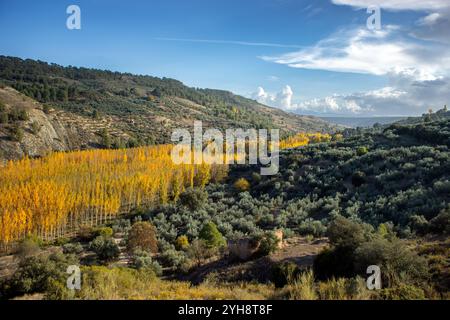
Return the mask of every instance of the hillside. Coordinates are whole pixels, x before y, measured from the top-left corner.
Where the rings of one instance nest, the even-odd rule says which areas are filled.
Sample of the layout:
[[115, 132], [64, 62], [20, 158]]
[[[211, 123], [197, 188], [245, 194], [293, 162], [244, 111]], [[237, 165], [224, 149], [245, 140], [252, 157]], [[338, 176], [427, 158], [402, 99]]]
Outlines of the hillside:
[[[30, 237], [18, 247], [19, 264], [9, 256], [2, 259], [9, 276], [0, 281], [0, 299], [41, 292], [51, 299], [70, 299], [64, 285], [66, 280], [54, 265], [81, 264], [90, 285], [75, 294], [79, 299], [116, 297], [154, 298], [150, 292], [164, 292], [164, 297], [172, 297], [165, 288], [177, 286], [178, 297], [225, 298], [231, 293], [225, 288], [251, 288], [258, 298], [323, 299], [448, 299], [450, 284], [449, 252], [450, 212], [450, 119], [442, 114], [435, 122], [426, 117], [414, 124], [396, 124], [364, 130], [356, 130], [346, 139], [337, 133], [330, 142], [310, 144], [304, 147], [285, 150], [280, 153], [280, 171], [278, 175], [261, 177], [257, 166], [232, 166], [225, 181], [214, 179], [205, 184], [205, 172], [196, 171], [195, 180], [204, 183], [184, 190], [177, 197], [140, 206], [98, 228], [92, 223], [80, 230], [77, 237], [40, 242]], [[23, 160], [5, 169], [9, 178], [4, 185], [6, 189], [23, 188], [17, 195], [36, 195], [33, 189], [16, 184], [17, 176], [35, 184], [36, 190], [43, 190], [38, 183], [48, 170], [59, 181], [65, 170], [74, 176], [64, 175], [86, 195], [70, 203], [78, 209], [86, 198], [89, 209], [81, 217], [92, 215], [99, 222], [113, 203], [103, 196], [89, 171], [97, 166], [107, 175], [123, 174], [120, 185], [108, 178], [107, 194], [120, 196], [124, 187], [136, 200], [145, 203], [144, 195], [157, 199], [170, 193], [158, 191], [162, 186], [172, 190], [183, 190], [155, 182], [155, 177], [167, 167], [167, 153], [149, 148], [94, 151], [53, 156], [48, 159]], [[382, 290], [368, 291], [364, 279], [368, 265], [381, 266], [383, 286]], [[35, 225], [56, 221], [61, 212], [38, 204], [39, 214]], [[55, 194], [58, 200], [64, 191], [50, 191], [38, 197], [44, 204], [60, 206], [60, 202], [45, 200]], [[147, 164], [150, 158], [148, 152], [162, 156], [159, 169], [149, 168]], [[108, 283], [123, 280], [133, 285], [118, 291], [109, 289]], [[241, 249], [251, 253], [244, 258], [237, 256], [230, 243], [241, 244]], [[54, 246], [64, 253], [43, 256], [40, 247], [50, 250]], [[15, 200], [4, 192], [5, 196], [0, 204], [14, 208]], [[203, 296], [205, 285], [219, 294]], [[8, 217], [14, 228], [27, 225]], [[73, 169], [62, 169], [61, 161], [64, 157]], [[89, 159], [80, 178], [79, 163]], [[141, 276], [149, 276], [144, 287], [136, 286], [142, 282]], [[38, 280], [52, 277], [56, 282], [48, 283]], [[49, 233], [59, 233], [61, 228], [50, 228]], [[30, 274], [46, 275], [36, 280]], [[32, 170], [38, 162], [43, 170]], [[180, 182], [170, 169], [174, 181]], [[245, 178], [249, 183], [236, 183]], [[64, 196], [70, 199], [73, 191]], [[276, 236], [281, 231], [282, 241]], [[89, 195], [99, 196], [89, 200]]]
[[[43, 62], [0, 56], [0, 100], [8, 110], [25, 110], [30, 113], [30, 119], [18, 124], [25, 132], [23, 145], [19, 145], [8, 140], [5, 132], [12, 130], [6, 123], [0, 125], [3, 137], [1, 149], [7, 158], [16, 158], [22, 154], [41, 155], [48, 149], [67, 150], [97, 147], [104, 147], [105, 139], [111, 147], [144, 145], [169, 142], [171, 133], [174, 128], [192, 128], [193, 120], [202, 120], [205, 127], [224, 129], [232, 127], [251, 128], [279, 128], [283, 136], [299, 132], [332, 132], [338, 127], [316, 117], [295, 115], [259, 104], [255, 101], [224, 91], [208, 89], [189, 88], [177, 80], [82, 68], [64, 67]], [[56, 132], [32, 139], [26, 134], [27, 128], [34, 121], [46, 130], [53, 126]], [[40, 111], [51, 110], [50, 114], [44, 114]]]

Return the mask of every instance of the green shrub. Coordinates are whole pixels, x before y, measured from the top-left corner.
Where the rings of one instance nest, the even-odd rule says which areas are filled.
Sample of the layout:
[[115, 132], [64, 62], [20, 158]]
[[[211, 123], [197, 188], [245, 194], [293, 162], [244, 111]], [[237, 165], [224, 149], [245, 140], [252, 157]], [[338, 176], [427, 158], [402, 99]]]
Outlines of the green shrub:
[[95, 234], [98, 236], [108, 237], [112, 237], [113, 233], [113, 229], [110, 227], [102, 227], [95, 230]]
[[154, 260], [148, 252], [140, 250], [136, 250], [133, 254], [131, 258], [131, 262], [134, 268], [139, 269], [144, 269], [151, 270], [157, 275], [161, 275], [162, 273], [162, 268], [157, 261]]
[[372, 230], [370, 226], [359, 223], [346, 218], [341, 216], [338, 216], [331, 222], [327, 229], [327, 235], [332, 245], [338, 247], [342, 247], [351, 249], [355, 249], [364, 242], [370, 239]]
[[184, 252], [171, 249], [170, 249], [161, 253], [160, 258], [163, 264], [168, 267], [175, 269], [176, 269], [180, 268], [182, 264], [186, 261], [186, 256]]
[[67, 243], [62, 246], [62, 248], [64, 253], [67, 254], [79, 254], [83, 252], [83, 246], [79, 243]]
[[234, 188], [239, 192], [244, 192], [249, 190], [250, 188], [250, 183], [244, 178], [239, 178], [234, 184]]
[[0, 124], [4, 124], [8, 123], [8, 114], [4, 112], [0, 112]]
[[188, 248], [187, 253], [188, 258], [198, 265], [199, 266], [202, 264], [208, 259], [215, 255], [217, 251], [216, 248], [212, 248], [207, 245], [204, 240], [194, 240]]
[[310, 270], [300, 274], [298, 278], [294, 279], [288, 284], [287, 289], [287, 295], [289, 299], [296, 300], [316, 300], [318, 297], [316, 291], [313, 272]]
[[430, 220], [430, 231], [434, 233], [448, 235], [450, 234], [450, 209], [446, 209], [441, 212], [437, 216]]
[[357, 150], [357, 155], [360, 156], [364, 155], [368, 153], [368, 151], [367, 147], [359, 147]]
[[189, 188], [180, 194], [179, 200], [182, 205], [188, 208], [192, 211], [194, 211], [198, 210], [202, 208], [206, 202], [208, 197], [207, 193], [203, 190], [198, 188]]
[[45, 114], [49, 114], [50, 112], [50, 106], [49, 106], [46, 104], [44, 104], [43, 107], [43, 111]]
[[80, 262], [72, 255], [66, 255], [58, 253], [48, 255], [31, 256], [24, 259], [20, 262], [17, 270], [11, 278], [4, 283], [0, 291], [0, 294], [3, 299], [10, 298], [26, 294], [39, 293], [45, 293], [51, 287], [53, 280], [65, 285], [67, 278], [66, 270], [69, 265], [76, 265]]
[[199, 234], [199, 239], [204, 240], [206, 245], [211, 248], [217, 248], [225, 246], [226, 243], [225, 240], [215, 224], [214, 223], [210, 221], [204, 225]]
[[79, 240], [89, 242], [87, 241], [91, 241], [97, 236], [94, 229], [92, 227], [84, 226], [78, 230], [77, 235], [79, 239]]
[[35, 135], [36, 135], [40, 132], [41, 128], [41, 126], [38, 122], [34, 121], [31, 124], [31, 132]]
[[272, 281], [276, 287], [281, 288], [297, 279], [301, 273], [301, 269], [295, 263], [291, 262], [283, 262], [276, 265], [272, 267], [271, 277]]
[[266, 256], [278, 250], [279, 246], [279, 239], [275, 234], [274, 232], [268, 231], [256, 236], [255, 240], [259, 241], [260, 243], [258, 250], [256, 254], [258, 256]]
[[183, 235], [182, 235], [178, 237], [176, 241], [176, 245], [177, 249], [181, 250], [185, 250], [189, 245], [189, 241], [187, 236]]
[[33, 256], [35, 256], [41, 252], [40, 248], [42, 244], [42, 241], [36, 237], [32, 236], [28, 236], [20, 242], [16, 253], [17, 257], [21, 260]]
[[24, 137], [24, 132], [22, 128], [18, 125], [17, 124], [10, 127], [10, 138], [14, 141], [18, 142], [22, 142], [22, 141]]
[[403, 284], [397, 286], [392, 288], [387, 288], [380, 290], [378, 297], [384, 300], [425, 300], [425, 294], [424, 290], [420, 288], [413, 285]]
[[120, 252], [119, 248], [112, 238], [102, 236], [98, 236], [89, 245], [90, 249], [96, 253], [98, 257], [101, 261], [108, 262], [117, 259], [119, 256]]
[[320, 282], [318, 286], [318, 290], [319, 296], [321, 300], [347, 300], [346, 282], [344, 278], [333, 279], [330, 280], [325, 282]]

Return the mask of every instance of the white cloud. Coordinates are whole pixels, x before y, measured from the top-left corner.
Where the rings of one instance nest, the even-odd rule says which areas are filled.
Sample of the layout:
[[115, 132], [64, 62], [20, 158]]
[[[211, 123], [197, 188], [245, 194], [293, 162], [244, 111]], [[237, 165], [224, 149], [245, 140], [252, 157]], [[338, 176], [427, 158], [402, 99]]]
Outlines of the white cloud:
[[437, 21], [442, 18], [442, 15], [439, 13], [432, 13], [428, 15], [420, 19], [419, 18], [418, 25], [425, 26], [430, 26], [436, 24]]
[[263, 87], [258, 87], [256, 92], [252, 94], [252, 98], [260, 103], [275, 107], [284, 109], [289, 110], [297, 108], [297, 105], [292, 103], [292, 99], [294, 94], [291, 87], [287, 84], [281, 91], [275, 94], [266, 92]]
[[418, 20], [413, 27], [385, 25], [378, 31], [370, 31], [364, 27], [343, 29], [311, 46], [276, 56], [260, 57], [264, 60], [296, 68], [367, 74], [384, 77], [388, 83], [385, 87], [369, 91], [349, 94], [340, 94], [303, 101], [299, 103], [292, 103], [293, 93], [290, 87], [277, 94], [270, 94], [266, 104], [302, 113], [369, 116], [418, 115], [431, 108], [436, 109], [450, 103], [450, 38], [447, 33], [450, 28], [450, 0], [331, 0], [334, 4], [350, 6], [356, 8], [366, 8], [372, 5], [379, 5], [383, 9], [394, 11], [409, 10], [424, 12], [424, 16]]
[[367, 8], [370, 6], [378, 6], [383, 9], [392, 10], [413, 10], [417, 11], [438, 10], [448, 8], [450, 7], [450, 2], [446, 0], [332, 0], [332, 3], [339, 5], [345, 5], [354, 7], [359, 8]]
[[400, 37], [399, 27], [387, 26], [384, 30], [373, 32], [363, 28], [355, 30], [344, 30], [326, 39], [320, 41], [315, 45], [305, 49], [277, 56], [271, 56], [260, 57], [264, 60], [287, 65], [294, 68], [298, 68], [370, 74], [381, 76], [393, 73], [402, 73], [406, 72], [415, 74], [419, 80], [432, 80], [448, 73], [450, 66], [450, 47], [440, 47], [436, 44], [425, 45]]
[[428, 14], [417, 21], [417, 25], [418, 27], [411, 31], [411, 35], [423, 40], [430, 40], [450, 44], [450, 38], [448, 34], [450, 28], [450, 1], [446, 0], [330, 0], [337, 5], [345, 5], [360, 9], [363, 9], [373, 5], [378, 6], [384, 10], [399, 11], [410, 10], [427, 12]]
[[302, 113], [325, 114], [343, 115], [352, 116], [357, 115], [374, 116], [419, 115], [425, 112], [430, 108], [435, 109], [440, 109], [444, 105], [448, 105], [450, 101], [450, 78], [444, 78], [436, 80], [418, 81], [413, 76], [406, 74], [390, 74], [389, 79], [390, 85], [381, 89], [345, 95], [337, 95], [305, 101], [298, 104], [295, 111]]
[[267, 80], [275, 82], [277, 82], [281, 79], [279, 77], [272, 75], [270, 76], [269, 77], [268, 75]]
[[162, 41], [183, 42], [210, 44], [236, 45], [243, 46], [269, 47], [282, 48], [302, 48], [302, 46], [291, 44], [274, 43], [264, 42], [241, 41], [233, 40], [209, 39], [202, 39], [180, 38], [157, 37], [153, 39], [155, 40]]

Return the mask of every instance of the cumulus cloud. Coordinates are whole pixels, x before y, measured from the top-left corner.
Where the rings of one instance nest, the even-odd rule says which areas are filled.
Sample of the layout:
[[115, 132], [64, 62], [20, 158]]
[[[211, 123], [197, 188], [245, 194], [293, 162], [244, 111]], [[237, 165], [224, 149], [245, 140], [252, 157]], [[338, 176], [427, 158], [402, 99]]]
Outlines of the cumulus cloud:
[[296, 107], [296, 111], [300, 113], [327, 114], [355, 116], [394, 116], [419, 115], [425, 112], [430, 108], [437, 109], [450, 102], [450, 78], [443, 78], [436, 80], [419, 81], [407, 74], [391, 74], [389, 78], [390, 85], [380, 89], [364, 92], [355, 93], [347, 95], [335, 95], [328, 97], [309, 100], [299, 103]]
[[295, 109], [299, 106], [293, 104], [292, 99], [294, 94], [292, 88], [287, 84], [280, 92], [276, 93], [269, 93], [265, 91], [263, 87], [258, 87], [256, 92], [252, 94], [252, 98], [257, 101], [263, 104], [287, 110]]
[[266, 99], [267, 104], [302, 113], [349, 115], [376, 115], [380, 116], [421, 114], [429, 108], [439, 108], [450, 102], [450, 38], [447, 34], [450, 29], [450, 1], [431, 0], [331, 0], [334, 4], [350, 6], [354, 8], [367, 8], [373, 5], [378, 5], [384, 10], [396, 11], [411, 10], [425, 13], [413, 27], [384, 25], [381, 30], [371, 31], [364, 27], [343, 29], [327, 38], [320, 40], [314, 45], [275, 56], [262, 56], [263, 60], [296, 68], [367, 74], [383, 77], [389, 82], [384, 88], [344, 95], [340, 94], [303, 101], [299, 103], [292, 103], [293, 95], [292, 89], [269, 95]]
[[276, 56], [262, 56], [263, 60], [298, 68], [369, 74], [381, 76], [393, 73], [400, 73], [407, 72], [415, 74], [419, 80], [432, 80], [448, 73], [450, 66], [450, 48], [439, 44], [427, 45], [405, 39], [400, 36], [399, 28], [395, 26], [387, 26], [384, 30], [373, 31], [363, 28], [355, 30], [344, 30], [330, 37], [320, 41], [315, 45], [305, 49]]

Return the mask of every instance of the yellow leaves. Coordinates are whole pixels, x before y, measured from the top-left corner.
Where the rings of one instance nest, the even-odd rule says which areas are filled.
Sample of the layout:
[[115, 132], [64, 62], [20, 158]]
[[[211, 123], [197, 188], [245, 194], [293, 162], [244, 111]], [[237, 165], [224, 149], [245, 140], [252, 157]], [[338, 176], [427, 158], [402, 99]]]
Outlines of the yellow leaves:
[[207, 164], [195, 165], [174, 165], [171, 158], [171, 144], [122, 150], [91, 150], [66, 153], [54, 153], [42, 159], [23, 159], [14, 162], [10, 161], [6, 166], [0, 168], [0, 242], [6, 243], [20, 239], [28, 233], [37, 233], [40, 237], [61, 236], [56, 230], [73, 230], [83, 223], [102, 223], [107, 218], [140, 205], [151, 205], [176, 199], [185, 188], [193, 185], [204, 186], [212, 179], [218, 180], [222, 178], [226, 169], [219, 170]]
[[300, 133], [293, 136], [287, 138], [281, 141], [280, 142], [279, 148], [282, 149], [294, 148], [307, 145], [310, 143], [327, 142], [331, 140], [331, 136], [328, 134], [316, 133], [310, 134], [304, 133]]

